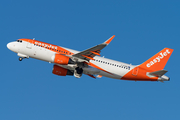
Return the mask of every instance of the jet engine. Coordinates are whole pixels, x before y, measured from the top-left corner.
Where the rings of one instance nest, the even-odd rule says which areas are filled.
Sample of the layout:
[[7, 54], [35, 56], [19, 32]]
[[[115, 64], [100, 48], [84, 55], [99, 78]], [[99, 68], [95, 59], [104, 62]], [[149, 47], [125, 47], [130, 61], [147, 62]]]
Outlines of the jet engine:
[[52, 58], [53, 62], [58, 64], [65, 65], [70, 64], [74, 64], [74, 60], [73, 62], [72, 59], [66, 56], [59, 54], [55, 54]]
[[69, 70], [56, 65], [54, 65], [52, 73], [56, 75], [62, 76], [71, 75], [72, 77], [73, 73], [73, 72]]

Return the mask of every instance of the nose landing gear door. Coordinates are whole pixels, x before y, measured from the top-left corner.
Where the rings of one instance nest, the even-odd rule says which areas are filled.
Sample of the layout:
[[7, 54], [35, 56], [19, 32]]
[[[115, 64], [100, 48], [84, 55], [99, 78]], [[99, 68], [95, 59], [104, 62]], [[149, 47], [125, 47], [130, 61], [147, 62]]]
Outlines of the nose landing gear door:
[[31, 41], [28, 41], [27, 46], [26, 47], [30, 49], [32, 48], [32, 44]]

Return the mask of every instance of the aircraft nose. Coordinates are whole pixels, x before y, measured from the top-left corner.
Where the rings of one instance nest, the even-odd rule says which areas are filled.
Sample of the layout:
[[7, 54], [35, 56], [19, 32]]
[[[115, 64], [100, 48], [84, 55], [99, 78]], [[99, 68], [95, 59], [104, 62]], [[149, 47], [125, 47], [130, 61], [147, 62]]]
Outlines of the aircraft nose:
[[12, 51], [14, 50], [15, 44], [14, 46], [13, 42], [11, 42], [7, 44], [7, 48]]
[[12, 43], [8, 43], [7, 46], [8, 49], [11, 49]]
[[7, 44], [7, 48], [12, 51], [14, 52], [18, 52], [18, 47], [15, 45], [17, 45], [16, 42], [11, 42]]

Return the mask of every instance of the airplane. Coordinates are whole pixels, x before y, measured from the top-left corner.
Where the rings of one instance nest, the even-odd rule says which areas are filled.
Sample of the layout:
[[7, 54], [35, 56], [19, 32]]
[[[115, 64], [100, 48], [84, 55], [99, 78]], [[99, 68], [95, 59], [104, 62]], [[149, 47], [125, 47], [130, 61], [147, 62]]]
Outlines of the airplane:
[[115, 36], [114, 34], [112, 37], [111, 37], [103, 43], [90, 48], [83, 51], [78, 51], [71, 49], [51, 44], [43, 42], [33, 39], [27, 39], [25, 38], [14, 41], [7, 44], [7, 48], [12, 51], [16, 53], [19, 57], [19, 61], [21, 61], [26, 58], [32, 58], [48, 62], [54, 64], [53, 68], [52, 73], [59, 76], [65, 76], [67, 75], [74, 76], [77, 78], [81, 78], [82, 74], [85, 74], [93, 78], [101, 78], [102, 76], [115, 79], [122, 80], [145, 81], [161, 81], [161, 82], [170, 80], [170, 78], [164, 75], [167, 71], [168, 70], [164, 70], [164, 68], [167, 62], [173, 51], [173, 49], [167, 48], [165, 48], [149, 59], [143, 63], [139, 65], [133, 65], [121, 62], [106, 58], [100, 56], [100, 54], [101, 50], [105, 47], [112, 41]]

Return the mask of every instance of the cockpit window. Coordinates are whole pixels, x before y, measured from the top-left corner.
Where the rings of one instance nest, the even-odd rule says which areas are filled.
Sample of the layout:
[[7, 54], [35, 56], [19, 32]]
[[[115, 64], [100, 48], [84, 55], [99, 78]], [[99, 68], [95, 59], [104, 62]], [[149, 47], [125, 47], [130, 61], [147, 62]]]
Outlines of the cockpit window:
[[22, 43], [22, 40], [18, 40], [16, 41]]

